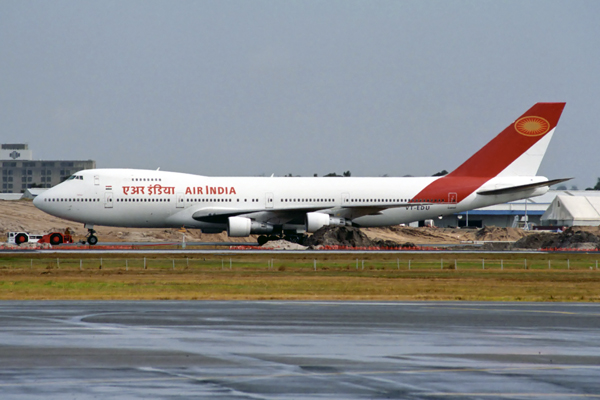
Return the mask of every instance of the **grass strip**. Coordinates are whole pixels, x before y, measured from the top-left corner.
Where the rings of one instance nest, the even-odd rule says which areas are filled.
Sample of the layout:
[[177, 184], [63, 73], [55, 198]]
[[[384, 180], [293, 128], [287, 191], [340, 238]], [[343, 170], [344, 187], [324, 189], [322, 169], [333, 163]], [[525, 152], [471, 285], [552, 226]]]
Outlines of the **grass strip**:
[[19, 255], [0, 258], [0, 299], [5, 300], [306, 300], [459, 300], [482, 301], [600, 301], [600, 270], [596, 269], [597, 255], [527, 255], [527, 259], [509, 254], [489, 255], [484, 259], [478, 254], [445, 254], [438, 259], [421, 255], [400, 258], [396, 255], [375, 255], [366, 253], [350, 259], [348, 255], [319, 254], [318, 259], [313, 256], [281, 255], [236, 256], [218, 255], [205, 256], [193, 254], [172, 258], [167, 255], [156, 254], [151, 257], [127, 256], [94, 257], [62, 256], [57, 259], [41, 255]]

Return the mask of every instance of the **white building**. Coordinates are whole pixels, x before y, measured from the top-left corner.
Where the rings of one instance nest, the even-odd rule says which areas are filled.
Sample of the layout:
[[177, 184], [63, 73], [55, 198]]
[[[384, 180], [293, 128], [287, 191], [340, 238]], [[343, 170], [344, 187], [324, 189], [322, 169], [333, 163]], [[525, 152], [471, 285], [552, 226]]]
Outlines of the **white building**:
[[600, 197], [597, 191], [589, 191], [582, 195], [575, 196], [569, 195], [558, 195], [553, 201], [541, 218], [541, 224], [551, 226], [600, 226]]
[[542, 221], [543, 216], [553, 203], [558, 196], [565, 196], [570, 198], [597, 197], [600, 199], [600, 191], [566, 190], [549, 190], [546, 194], [536, 197], [482, 208], [443, 217], [441, 220], [434, 220], [435, 225], [439, 227], [453, 227], [458, 226], [462, 227], [467, 225], [467, 219], [469, 226], [480, 227], [486, 226], [509, 227], [524, 226], [526, 221], [531, 225], [550, 225], [563, 226], [566, 224], [550, 224], [548, 219]]
[[0, 147], [0, 193], [18, 194], [23, 193], [30, 188], [49, 188], [62, 182], [75, 172], [86, 169], [91, 169], [96, 167], [95, 161], [91, 160], [33, 160], [33, 155], [27, 144], [1, 144]]

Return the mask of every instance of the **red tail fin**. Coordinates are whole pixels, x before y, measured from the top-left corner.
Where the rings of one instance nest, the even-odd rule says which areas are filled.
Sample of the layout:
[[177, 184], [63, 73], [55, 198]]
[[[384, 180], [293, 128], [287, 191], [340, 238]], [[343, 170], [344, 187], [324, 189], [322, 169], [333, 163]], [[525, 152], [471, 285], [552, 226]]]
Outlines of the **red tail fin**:
[[448, 175], [453, 176], [487, 177], [491, 178], [496, 176], [555, 128], [566, 103], [537, 103], [491, 141], [455, 170]]
[[537, 103], [491, 141], [451, 173], [433, 182], [414, 197], [416, 199], [441, 199], [452, 198], [451, 202], [460, 202], [480, 187], [487, 181], [503, 172], [518, 175], [535, 175], [552, 134], [566, 103]]

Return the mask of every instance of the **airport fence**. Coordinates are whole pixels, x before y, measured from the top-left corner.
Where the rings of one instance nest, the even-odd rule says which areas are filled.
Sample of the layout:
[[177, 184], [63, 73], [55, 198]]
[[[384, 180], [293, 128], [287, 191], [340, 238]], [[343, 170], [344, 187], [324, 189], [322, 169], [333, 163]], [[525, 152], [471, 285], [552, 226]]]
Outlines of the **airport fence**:
[[539, 271], [546, 270], [599, 270], [598, 255], [582, 258], [512, 258], [508, 259], [498, 258], [424, 258], [417, 259], [405, 258], [339, 258], [296, 258], [256, 257], [249, 259], [242, 257], [176, 257], [86, 258], [69, 257], [41, 258], [9, 257], [0, 258], [0, 270], [40, 270], [44, 273], [50, 273], [54, 270], [77, 271], [91, 271], [95, 270], [132, 272], [155, 271], [199, 272], [234, 271], [240, 272], [247, 271], [276, 271], [283, 272], [320, 271], [373, 272], [384, 271], [388, 272], [399, 271], [450, 271], [465, 270], [472, 271], [535, 270]]

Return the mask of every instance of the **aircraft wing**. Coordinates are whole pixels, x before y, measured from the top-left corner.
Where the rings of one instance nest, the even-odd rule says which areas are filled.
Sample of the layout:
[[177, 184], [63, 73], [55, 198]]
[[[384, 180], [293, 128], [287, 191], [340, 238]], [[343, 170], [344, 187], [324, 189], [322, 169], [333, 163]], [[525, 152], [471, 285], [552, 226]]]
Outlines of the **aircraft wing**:
[[215, 223], [227, 223], [229, 217], [242, 216], [260, 222], [265, 222], [273, 224], [293, 223], [296, 220], [302, 221], [298, 223], [304, 223], [304, 217], [306, 213], [324, 210], [323, 207], [299, 207], [291, 209], [274, 209], [266, 210], [248, 209], [242, 210], [238, 209], [218, 208], [203, 208], [195, 212], [191, 217], [197, 221]]
[[280, 209], [269, 209], [265, 210], [249, 209], [242, 210], [238, 209], [222, 208], [203, 208], [193, 213], [192, 218], [197, 221], [215, 223], [227, 223], [228, 218], [237, 216], [249, 218], [256, 221], [269, 223], [277, 225], [282, 224], [301, 224], [305, 223], [306, 214], [312, 212], [319, 212], [341, 218], [352, 219], [368, 215], [376, 215], [387, 209], [392, 208], [421, 205], [431, 205], [431, 202], [416, 202], [408, 203], [404, 202], [402, 203], [384, 203], [377, 205], [350, 205], [325, 208], [321, 206], [311, 206]]

